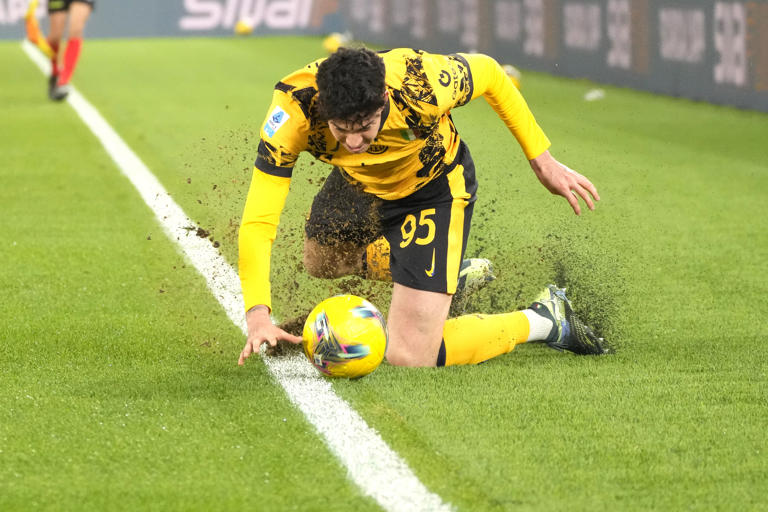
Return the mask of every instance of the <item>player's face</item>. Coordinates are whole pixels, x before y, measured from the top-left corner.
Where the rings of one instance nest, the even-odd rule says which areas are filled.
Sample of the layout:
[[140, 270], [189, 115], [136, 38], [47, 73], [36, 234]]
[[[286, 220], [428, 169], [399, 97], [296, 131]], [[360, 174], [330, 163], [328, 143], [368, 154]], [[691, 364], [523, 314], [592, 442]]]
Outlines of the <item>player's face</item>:
[[327, 123], [332, 134], [346, 150], [352, 153], [363, 153], [368, 149], [380, 130], [383, 107], [369, 117], [361, 121], [355, 122], [351, 122], [340, 120], [331, 120]]

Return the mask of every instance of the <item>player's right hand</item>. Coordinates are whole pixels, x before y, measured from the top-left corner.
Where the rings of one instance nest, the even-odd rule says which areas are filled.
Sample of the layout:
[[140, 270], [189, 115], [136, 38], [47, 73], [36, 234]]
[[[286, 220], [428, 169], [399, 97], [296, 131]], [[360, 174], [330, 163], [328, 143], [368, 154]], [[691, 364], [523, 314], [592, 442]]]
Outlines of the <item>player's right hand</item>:
[[302, 337], [292, 335], [273, 324], [269, 314], [269, 309], [265, 306], [257, 306], [246, 312], [246, 319], [248, 331], [248, 335], [246, 343], [239, 357], [238, 365], [243, 365], [245, 360], [253, 353], [258, 353], [262, 344], [266, 342], [274, 348], [277, 344], [278, 340], [284, 340], [296, 344], [301, 343]]
[[545, 151], [541, 155], [529, 161], [531, 166], [540, 182], [553, 194], [562, 196], [568, 201], [576, 215], [580, 215], [581, 211], [578, 199], [581, 198], [591, 211], [595, 209], [594, 201], [599, 201], [600, 197], [596, 188], [589, 179], [554, 159], [549, 152]]

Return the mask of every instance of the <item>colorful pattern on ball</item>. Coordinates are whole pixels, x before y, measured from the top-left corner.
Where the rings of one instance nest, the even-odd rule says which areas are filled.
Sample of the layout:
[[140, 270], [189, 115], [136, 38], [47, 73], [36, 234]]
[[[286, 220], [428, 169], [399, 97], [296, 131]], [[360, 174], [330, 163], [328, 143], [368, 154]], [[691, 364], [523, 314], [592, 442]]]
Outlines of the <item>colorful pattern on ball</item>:
[[376, 307], [364, 299], [353, 295], [339, 295], [325, 300], [316, 306], [307, 318], [303, 333], [303, 348], [308, 360], [323, 374], [330, 377], [358, 378], [368, 374], [377, 368], [383, 359], [387, 343], [387, 332], [383, 316]]
[[315, 341], [316, 342], [313, 357], [313, 363], [318, 369], [324, 373], [329, 374], [328, 366], [341, 363], [350, 360], [365, 357], [370, 353], [369, 347], [365, 345], [353, 345], [340, 343], [335, 334], [328, 324], [328, 320], [325, 311], [321, 311], [316, 318], [314, 327]]

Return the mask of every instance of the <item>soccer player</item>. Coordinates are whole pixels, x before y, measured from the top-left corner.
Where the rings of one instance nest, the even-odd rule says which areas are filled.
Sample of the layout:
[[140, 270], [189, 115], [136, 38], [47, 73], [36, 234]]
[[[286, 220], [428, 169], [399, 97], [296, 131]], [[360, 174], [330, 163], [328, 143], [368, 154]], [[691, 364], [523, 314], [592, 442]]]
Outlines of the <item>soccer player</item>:
[[376, 53], [367, 49], [341, 48], [327, 58], [310, 63], [277, 83], [261, 134], [261, 141], [239, 233], [240, 274], [249, 336], [239, 358], [240, 365], [265, 342], [274, 347], [279, 339], [298, 344], [301, 340], [271, 323], [270, 254], [295, 163], [302, 150], [335, 167], [314, 199], [305, 228], [304, 265], [311, 275], [328, 279], [353, 274], [375, 279], [391, 279], [394, 283], [388, 317], [389, 342], [386, 357], [392, 365], [431, 366], [478, 363], [512, 350], [516, 344], [533, 341], [581, 354], [602, 354], [600, 340], [576, 318], [564, 291], [550, 284], [526, 311], [447, 318], [457, 288], [477, 190], [474, 162], [449, 113], [479, 96], [484, 96], [520, 144], [537, 178], [552, 193], [565, 197], [577, 215], [581, 213], [580, 197], [591, 210], [600, 196], [590, 180], [556, 161], [548, 151], [550, 143], [515, 86], [494, 58], [479, 54], [438, 55], [406, 48]]
[[[50, 24], [48, 39], [48, 43], [53, 53], [51, 57], [52, 71], [49, 81], [49, 98], [60, 102], [68, 96], [70, 88], [69, 84], [76, 67], [80, 55], [85, 25], [94, 7], [95, 0], [48, 0], [48, 9]], [[66, 47], [63, 53], [63, 62], [60, 62], [59, 51], [65, 28], [69, 29]]]

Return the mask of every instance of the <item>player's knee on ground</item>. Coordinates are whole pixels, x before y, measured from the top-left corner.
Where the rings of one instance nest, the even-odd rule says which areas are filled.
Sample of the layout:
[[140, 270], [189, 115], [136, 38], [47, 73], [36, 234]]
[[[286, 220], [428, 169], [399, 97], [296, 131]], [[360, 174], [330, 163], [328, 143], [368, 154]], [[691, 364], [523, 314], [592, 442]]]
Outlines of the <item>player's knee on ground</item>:
[[441, 344], [444, 326], [452, 296], [444, 293], [419, 290], [395, 283], [393, 287], [392, 300], [390, 305], [387, 323], [389, 335], [389, 340], [386, 356], [390, 364], [398, 366], [409, 366], [432, 367], [436, 366], [438, 352]]
[[432, 367], [436, 366], [437, 358], [437, 351], [433, 355], [424, 351], [418, 352], [411, 351], [405, 343], [398, 343], [390, 337], [389, 344], [386, 353], [386, 358], [389, 363], [394, 366], [415, 367]]

